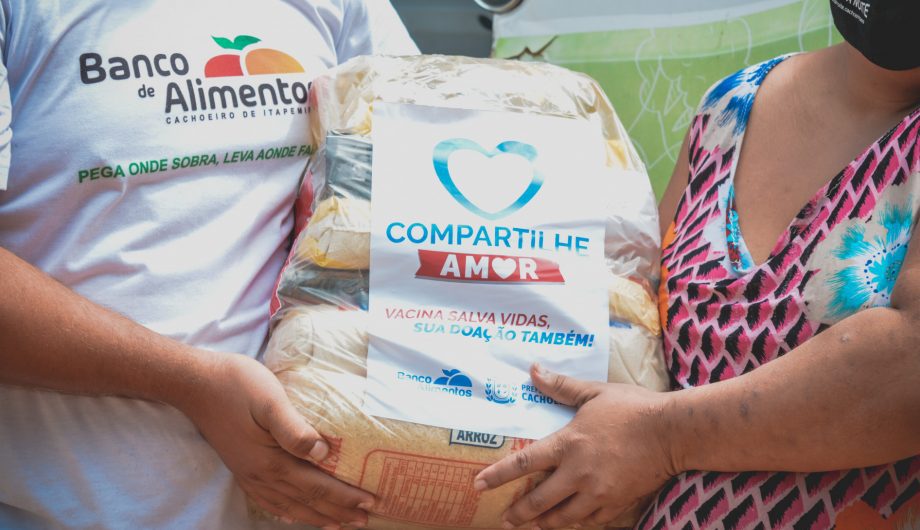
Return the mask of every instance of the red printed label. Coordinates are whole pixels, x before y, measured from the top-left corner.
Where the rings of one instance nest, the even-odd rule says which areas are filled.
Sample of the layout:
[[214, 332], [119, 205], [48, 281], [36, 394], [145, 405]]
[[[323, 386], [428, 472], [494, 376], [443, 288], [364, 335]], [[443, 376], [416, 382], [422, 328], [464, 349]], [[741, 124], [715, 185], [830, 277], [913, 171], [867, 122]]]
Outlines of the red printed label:
[[497, 283], [566, 283], [558, 264], [548, 259], [505, 255], [473, 254], [424, 250], [418, 250], [420, 266], [416, 273], [416, 277], [452, 281], [490, 282]]
[[[486, 465], [481, 464], [441, 459], [383, 451], [377, 451], [368, 455], [365, 464], [365, 478], [369, 469], [379, 469], [379, 478], [376, 493], [381, 502], [375, 508], [375, 513], [384, 517], [417, 523], [450, 526], [466, 526], [472, 523], [481, 494], [473, 488], [473, 479]], [[366, 486], [362, 478], [362, 488]]]

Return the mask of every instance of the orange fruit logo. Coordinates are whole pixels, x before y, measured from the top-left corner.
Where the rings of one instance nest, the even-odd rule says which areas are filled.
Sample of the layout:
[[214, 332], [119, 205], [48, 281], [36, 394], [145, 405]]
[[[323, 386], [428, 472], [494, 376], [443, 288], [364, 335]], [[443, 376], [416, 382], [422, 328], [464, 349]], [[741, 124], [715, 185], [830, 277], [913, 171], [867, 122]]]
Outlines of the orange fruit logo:
[[232, 40], [221, 37], [211, 37], [222, 48], [226, 50], [232, 50], [236, 52], [217, 55], [208, 60], [205, 66], [205, 78], [251, 75], [295, 73], [305, 72], [302, 65], [295, 59], [282, 51], [270, 48], [258, 48], [247, 51], [244, 49], [262, 41], [259, 38], [247, 35], [239, 35]]

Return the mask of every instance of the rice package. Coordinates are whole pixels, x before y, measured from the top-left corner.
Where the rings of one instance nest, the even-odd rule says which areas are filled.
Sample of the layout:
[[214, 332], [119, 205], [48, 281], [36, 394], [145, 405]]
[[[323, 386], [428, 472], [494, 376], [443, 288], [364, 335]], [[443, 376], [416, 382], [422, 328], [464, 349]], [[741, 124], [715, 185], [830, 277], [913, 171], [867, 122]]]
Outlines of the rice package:
[[[659, 244], [656, 204], [643, 166], [612, 107], [591, 78], [549, 64], [439, 56], [355, 58], [313, 81], [310, 94], [310, 124], [314, 153], [305, 172], [297, 210], [297, 235], [273, 302], [273, 325], [264, 361], [280, 379], [294, 404], [330, 443], [330, 456], [318, 465], [328, 473], [378, 496], [369, 525], [372, 529], [439, 528], [501, 528], [501, 513], [544, 477], [530, 476], [489, 492], [475, 492], [472, 480], [481, 469], [564, 426], [575, 412], [535, 389], [527, 372], [533, 362], [576, 377], [639, 385], [662, 392], [667, 386], [655, 293]], [[630, 525], [639, 514], [635, 509], [617, 524]]]

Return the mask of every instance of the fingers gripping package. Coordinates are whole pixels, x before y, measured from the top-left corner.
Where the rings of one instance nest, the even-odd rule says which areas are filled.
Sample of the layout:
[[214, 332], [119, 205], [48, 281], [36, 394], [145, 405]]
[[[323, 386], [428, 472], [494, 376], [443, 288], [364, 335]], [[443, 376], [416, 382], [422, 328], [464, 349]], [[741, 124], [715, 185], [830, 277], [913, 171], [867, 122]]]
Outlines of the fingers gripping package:
[[[472, 487], [478, 471], [563, 426], [575, 412], [534, 388], [527, 373], [532, 362], [579, 378], [638, 385], [663, 392], [667, 386], [655, 295], [659, 243], [656, 204], [644, 168], [609, 101], [592, 79], [548, 64], [438, 56], [357, 58], [314, 80], [310, 97], [310, 124], [314, 153], [305, 173], [297, 206], [297, 235], [273, 302], [273, 327], [263, 360], [282, 382], [292, 402], [330, 443], [330, 456], [318, 466], [339, 479], [377, 495], [370, 528], [501, 528], [503, 511], [544, 477], [532, 475], [482, 493]], [[635, 510], [618, 523], [633, 523]]]

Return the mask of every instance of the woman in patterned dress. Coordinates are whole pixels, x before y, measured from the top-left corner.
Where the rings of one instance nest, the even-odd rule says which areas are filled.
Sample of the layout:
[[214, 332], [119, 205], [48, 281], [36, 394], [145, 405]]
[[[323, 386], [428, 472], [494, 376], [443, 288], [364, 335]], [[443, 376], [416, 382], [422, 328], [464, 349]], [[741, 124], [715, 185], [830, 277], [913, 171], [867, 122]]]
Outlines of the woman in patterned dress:
[[607, 524], [628, 507], [651, 498], [638, 529], [746, 529], [791, 528], [885, 529], [920, 528], [920, 443], [920, 244], [910, 244], [920, 207], [920, 48], [911, 36], [920, 19], [918, 0], [832, 0], [831, 7], [845, 42], [816, 52], [781, 57], [744, 69], [715, 84], [704, 97], [688, 133], [673, 177], [660, 207], [663, 230], [661, 304], [666, 356], [675, 392], [655, 394], [636, 388], [579, 381], [533, 368], [534, 382], [553, 398], [580, 408], [568, 427], [481, 472], [476, 485], [483, 490], [536, 471], [552, 470], [550, 477], [506, 512], [508, 526], [561, 527], [575, 523]]

